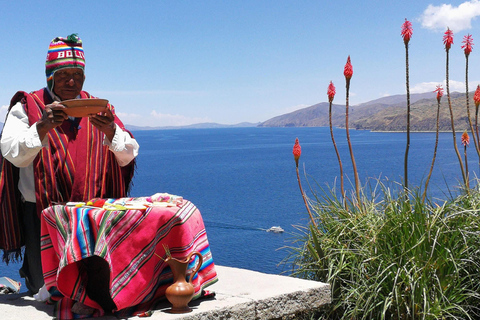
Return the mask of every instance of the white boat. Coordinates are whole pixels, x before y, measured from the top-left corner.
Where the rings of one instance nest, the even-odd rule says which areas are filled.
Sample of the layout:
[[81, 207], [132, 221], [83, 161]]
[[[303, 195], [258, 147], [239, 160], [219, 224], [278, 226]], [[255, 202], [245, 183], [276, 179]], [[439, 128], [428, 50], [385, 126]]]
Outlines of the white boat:
[[284, 232], [284, 229], [279, 226], [273, 226], [271, 227], [265, 231], [269, 232], [280, 233]]

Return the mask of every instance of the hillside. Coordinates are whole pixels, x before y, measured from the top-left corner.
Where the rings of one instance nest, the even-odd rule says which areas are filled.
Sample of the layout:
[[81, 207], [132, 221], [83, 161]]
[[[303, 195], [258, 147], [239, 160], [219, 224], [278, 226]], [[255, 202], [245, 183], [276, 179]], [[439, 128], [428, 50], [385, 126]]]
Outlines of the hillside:
[[[406, 131], [406, 95], [396, 95], [349, 107], [349, 126], [353, 129], [362, 129], [376, 131]], [[260, 124], [259, 126], [272, 127], [329, 126], [328, 112], [329, 104], [324, 102], [280, 116], [275, 117]], [[411, 131], [436, 131], [436, 124], [437, 102], [435, 93], [414, 94], [410, 95], [411, 115]], [[451, 93], [451, 100], [454, 115], [456, 132], [466, 130], [468, 123], [467, 112], [464, 93]], [[451, 123], [447, 97], [443, 96], [441, 101], [439, 127], [439, 131], [451, 131]], [[332, 105], [332, 125], [338, 127], [345, 127], [345, 105]], [[469, 101], [470, 114], [473, 121], [475, 114], [475, 106], [473, 102], [473, 91], [469, 95]]]

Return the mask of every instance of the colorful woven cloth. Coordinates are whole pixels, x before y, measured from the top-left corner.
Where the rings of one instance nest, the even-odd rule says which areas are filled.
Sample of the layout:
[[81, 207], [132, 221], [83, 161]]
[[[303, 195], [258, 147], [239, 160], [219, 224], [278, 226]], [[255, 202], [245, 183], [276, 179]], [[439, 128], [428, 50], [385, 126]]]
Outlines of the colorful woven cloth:
[[[182, 259], [195, 250], [203, 255], [203, 263], [198, 273], [192, 281], [195, 289], [194, 299], [200, 297], [202, 289], [218, 281], [202, 217], [197, 207], [185, 199], [176, 205], [160, 203], [154, 203], [144, 209], [126, 209], [117, 203], [132, 203], [133, 198], [121, 198], [112, 203], [114, 199], [109, 199], [101, 208], [83, 205], [58, 205], [45, 209], [42, 213], [42, 261], [45, 283], [57, 304], [55, 314], [58, 320], [79, 318], [70, 311], [74, 301], [82, 301], [85, 305], [97, 308], [101, 307], [86, 295], [86, 280], [81, 265], [81, 260], [94, 256], [102, 257], [108, 263], [110, 270], [110, 294], [118, 310], [117, 315], [128, 316], [140, 314], [151, 310], [157, 302], [164, 299], [165, 289], [174, 282], [172, 272], [164, 260], [166, 256], [164, 245], [168, 247], [173, 257]], [[196, 265], [198, 258], [190, 263], [189, 268], [190, 272]], [[94, 313], [94, 317], [103, 315], [102, 311]]]
[[65, 68], [79, 68], [83, 70], [85, 69], [85, 59], [82, 45], [82, 41], [75, 33], [65, 38], [61, 37], [57, 37], [52, 40], [49, 46], [46, 61], [46, 70], [47, 84], [49, 89], [52, 90], [54, 85], [53, 80], [53, 75], [57, 70]]
[[[55, 202], [60, 203], [70, 201], [82, 201], [96, 197], [123, 197], [127, 195], [129, 186], [134, 172], [135, 160], [126, 166], [120, 167], [113, 153], [109, 151], [109, 147], [103, 144], [104, 134], [92, 125], [87, 116], [80, 119], [79, 123], [69, 120], [48, 133], [49, 148], [42, 148], [34, 161], [34, 166], [37, 212], [40, 217], [40, 211]], [[21, 219], [22, 213], [20, 204], [21, 196], [17, 186], [19, 178], [19, 169], [0, 155], [0, 230], [0, 250], [4, 251], [3, 258], [6, 262], [19, 259], [20, 250], [24, 243], [22, 232]], [[46, 104], [53, 102], [46, 88], [30, 93], [19, 92], [12, 98], [10, 109], [18, 102], [22, 102], [27, 113], [30, 125], [36, 123], [42, 116], [42, 112]], [[94, 98], [88, 92], [82, 91], [81, 95], [82, 99]], [[115, 122], [125, 131], [124, 124], [115, 115]], [[108, 108], [115, 114], [115, 108], [109, 104]]]

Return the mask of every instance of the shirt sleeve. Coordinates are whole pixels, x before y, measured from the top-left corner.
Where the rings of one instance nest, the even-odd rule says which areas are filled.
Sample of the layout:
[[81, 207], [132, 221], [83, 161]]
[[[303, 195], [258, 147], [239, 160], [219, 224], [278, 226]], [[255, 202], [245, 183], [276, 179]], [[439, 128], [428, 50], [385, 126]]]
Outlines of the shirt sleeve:
[[0, 146], [3, 157], [5, 158], [17, 167], [26, 167], [31, 164], [40, 150], [48, 144], [48, 138], [44, 139], [43, 144], [40, 139], [37, 131], [36, 124], [29, 126], [28, 117], [21, 103], [19, 102], [13, 106], [7, 116], [2, 133], [0, 142]]
[[109, 146], [109, 150], [113, 152], [120, 166], [125, 166], [131, 162], [138, 154], [139, 146], [136, 140], [127, 132], [123, 130], [115, 123], [116, 127], [115, 134], [111, 142], [105, 135], [104, 144]]

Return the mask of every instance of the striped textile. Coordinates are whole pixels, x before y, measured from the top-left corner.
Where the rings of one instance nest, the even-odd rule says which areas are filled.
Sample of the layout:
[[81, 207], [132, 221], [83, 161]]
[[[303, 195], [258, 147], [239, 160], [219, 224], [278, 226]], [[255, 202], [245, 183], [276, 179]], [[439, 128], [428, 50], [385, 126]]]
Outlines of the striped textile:
[[[42, 210], [55, 202], [83, 201], [97, 197], [110, 197], [114, 198], [125, 197], [128, 193], [129, 186], [134, 172], [135, 160], [123, 168], [119, 166], [114, 155], [103, 142], [104, 134], [90, 123], [88, 117], [78, 118], [74, 121], [68, 120], [58, 127], [48, 132], [49, 147], [41, 150], [34, 161], [34, 166], [37, 212], [39, 216]], [[20, 249], [24, 244], [22, 233], [20, 205], [21, 197], [17, 187], [19, 176], [19, 169], [2, 157], [0, 152], [0, 231], [0, 251], [3, 251], [3, 261], [17, 260], [20, 255]], [[42, 89], [30, 94], [20, 91], [12, 99], [10, 108], [18, 102], [22, 103], [27, 113], [30, 126], [41, 118], [45, 105], [51, 103], [52, 99], [46, 89]], [[116, 117], [114, 107], [107, 105], [115, 116], [115, 123], [125, 130], [123, 123]], [[81, 99], [89, 99], [94, 97], [82, 90]]]
[[[102, 208], [83, 206], [79, 207], [58, 205], [45, 209], [42, 213], [42, 261], [45, 283], [50, 292], [58, 294], [55, 315], [58, 319], [73, 319], [74, 315], [70, 310], [74, 299], [94, 308], [101, 307], [85, 294], [86, 280], [81, 271], [81, 260], [94, 255], [106, 260], [110, 268], [110, 294], [118, 309], [117, 315], [127, 316], [139, 314], [151, 310], [157, 302], [164, 299], [165, 290], [173, 281], [172, 271], [164, 261], [166, 257], [164, 245], [168, 246], [173, 257], [183, 260], [190, 252], [199, 251], [203, 256], [204, 260], [199, 272], [192, 282], [195, 289], [194, 299], [200, 297], [202, 289], [216, 282], [217, 277], [202, 217], [196, 206], [184, 199], [180, 205], [171, 207], [153, 206], [143, 210], [106, 210]], [[192, 260], [188, 270], [193, 270], [196, 261]], [[95, 312], [94, 316], [101, 316], [103, 312]]]
[[85, 69], [85, 57], [81, 39], [76, 34], [72, 34], [66, 38], [61, 37], [57, 37], [50, 42], [45, 65], [46, 69], [47, 84], [49, 89], [52, 90], [54, 85], [53, 80], [53, 76], [56, 71], [63, 68], [79, 68], [83, 70]]

